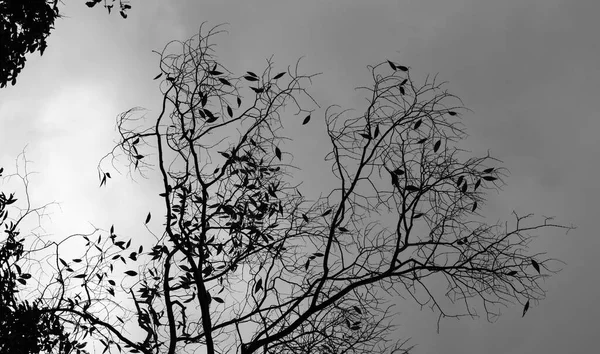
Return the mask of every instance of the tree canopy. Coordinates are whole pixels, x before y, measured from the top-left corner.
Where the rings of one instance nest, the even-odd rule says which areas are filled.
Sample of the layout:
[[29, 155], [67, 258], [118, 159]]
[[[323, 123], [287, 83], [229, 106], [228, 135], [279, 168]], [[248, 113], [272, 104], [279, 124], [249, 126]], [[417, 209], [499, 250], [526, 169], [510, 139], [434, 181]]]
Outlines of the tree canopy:
[[[232, 73], [217, 59], [213, 38], [222, 32], [219, 26], [208, 30], [201, 27], [199, 33], [186, 41], [172, 41], [159, 53], [159, 73], [154, 77], [162, 94], [161, 111], [153, 117], [140, 108], [129, 109], [117, 117], [118, 144], [99, 163], [100, 186], [108, 189], [121, 160], [130, 173], [160, 178], [160, 190], [151, 191], [163, 204], [163, 215], [147, 214], [143, 221], [155, 242], [149, 251], [113, 226], [46, 245], [55, 249], [53, 278], [36, 301], [35, 314], [51, 316], [44, 326], [56, 325], [63, 346], [76, 353], [86, 352], [86, 337], [99, 341], [104, 349], [142, 353], [190, 353], [202, 347], [205, 353], [394, 353], [410, 351], [406, 340], [393, 337], [393, 323], [398, 317], [393, 305], [401, 300], [430, 308], [444, 318], [482, 315], [493, 322], [500, 306], [521, 303], [523, 314], [546, 294], [540, 282], [555, 271], [554, 259], [528, 251], [533, 234], [552, 228], [572, 229], [544, 218], [542, 223], [531, 222], [532, 215], [518, 215], [509, 223], [488, 224], [480, 213], [488, 192], [500, 189], [507, 172], [493, 156], [472, 157], [456, 145], [467, 136], [459, 118], [467, 109], [433, 77], [414, 80], [409, 66], [387, 59], [369, 67], [370, 81], [361, 88], [368, 101], [359, 113], [332, 106], [325, 111], [324, 124], [330, 142], [325, 155], [337, 184], [314, 201], [302, 194], [302, 185], [294, 182], [293, 153], [286, 148], [285, 125], [297, 129], [320, 122], [311, 106], [316, 104], [308, 88], [316, 74], [304, 74], [299, 63], [279, 71], [272, 59], [262, 68], [251, 68], [243, 74]], [[24, 277], [17, 261], [4, 264], [9, 281]], [[60, 250], [66, 243], [81, 251], [78, 257], [65, 260]], [[446, 283], [445, 292], [433, 289], [427, 278]], [[131, 325], [145, 333], [136, 339], [126, 334]], [[450, 311], [443, 299], [458, 305], [462, 312]], [[282, 119], [295, 113], [296, 120]]]

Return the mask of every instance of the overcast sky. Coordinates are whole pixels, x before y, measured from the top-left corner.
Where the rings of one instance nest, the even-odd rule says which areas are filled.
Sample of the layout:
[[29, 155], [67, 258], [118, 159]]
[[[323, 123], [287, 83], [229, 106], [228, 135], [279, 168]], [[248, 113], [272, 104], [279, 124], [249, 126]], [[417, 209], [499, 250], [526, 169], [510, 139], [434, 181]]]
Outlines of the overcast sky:
[[328, 174], [329, 166], [321, 162], [325, 150], [323, 109], [331, 104], [360, 109], [363, 100], [353, 87], [369, 83], [367, 65], [390, 59], [410, 67], [414, 77], [437, 73], [473, 112], [462, 115], [470, 136], [464, 145], [479, 156], [489, 149], [512, 172], [502, 193], [490, 195], [486, 213], [489, 221], [510, 220], [511, 210], [539, 215], [556, 216], [556, 222], [579, 227], [567, 235], [560, 229], [542, 233], [532, 244], [533, 252], [544, 252], [567, 263], [564, 271], [546, 281], [548, 297], [521, 319], [521, 306], [503, 309], [503, 315], [494, 325], [482, 320], [442, 320], [440, 334], [436, 334], [436, 315], [408, 300], [401, 305], [401, 333], [418, 345], [414, 353], [545, 353], [588, 353], [597, 347], [600, 289], [597, 281], [599, 238], [596, 229], [600, 150], [597, 107], [600, 77], [599, 2], [595, 0], [468, 0], [368, 1], [334, 0], [258, 1], [195, 0], [184, 1], [132, 0], [127, 21], [102, 9], [88, 9], [82, 0], [66, 0], [61, 12], [67, 17], [58, 20], [44, 56], [31, 55], [15, 86], [0, 90], [0, 164], [10, 173], [17, 155], [26, 145], [31, 168], [39, 173], [32, 179], [32, 196], [36, 202], [60, 201], [62, 210], [56, 210], [45, 229], [59, 236], [90, 230], [90, 223], [103, 228], [115, 227], [144, 238], [143, 219], [149, 210], [161, 215], [155, 180], [133, 182], [124, 175], [115, 174], [108, 188], [98, 189], [97, 161], [108, 152], [116, 138], [115, 115], [136, 105], [157, 113], [159, 101], [158, 81], [151, 81], [158, 72], [158, 56], [150, 51], [162, 49], [169, 40], [190, 38], [204, 20], [210, 27], [227, 21], [229, 34], [218, 37], [217, 55], [228, 68], [237, 73], [264, 68], [265, 59], [273, 55], [277, 67], [283, 69], [304, 55], [301, 65], [305, 73], [324, 72], [315, 81], [311, 91], [322, 108], [314, 113], [312, 125], [294, 135], [295, 165], [305, 169], [306, 187], [320, 193], [319, 177]]

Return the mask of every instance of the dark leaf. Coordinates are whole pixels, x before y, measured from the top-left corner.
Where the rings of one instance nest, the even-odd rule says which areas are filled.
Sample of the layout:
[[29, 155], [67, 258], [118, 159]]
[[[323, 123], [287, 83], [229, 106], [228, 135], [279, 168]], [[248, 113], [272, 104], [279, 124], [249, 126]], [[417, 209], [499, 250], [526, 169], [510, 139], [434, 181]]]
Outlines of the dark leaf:
[[472, 208], [472, 212], [474, 212], [477, 208], [477, 202], [476, 200], [473, 204]]
[[240, 97], [237, 97], [237, 99], [238, 109], [240, 107], [242, 102]]
[[254, 292], [256, 293], [262, 289], [262, 278], [259, 278], [259, 279], [256, 284], [255, 287]]
[[91, 8], [95, 6], [96, 2], [94, 1], [89, 1], [85, 3], [89, 8]]
[[358, 306], [353, 306], [354, 309], [358, 314], [362, 314], [362, 312]]
[[377, 125], [375, 129], [374, 136], [374, 138], [378, 138], [376, 137], [378, 136], [380, 132], [379, 127], [379, 125]]
[[127, 14], [123, 11], [120, 11], [120, 15], [125, 19], [127, 18]]
[[427, 138], [423, 138], [418, 141], [416, 142], [419, 144], [421, 144], [427, 141], [429, 139]]
[[400, 66], [402, 65], [396, 67], [398, 68], [398, 69], [405, 72], [409, 70], [408, 67], [404, 66]]
[[282, 72], [278, 74], [272, 79], [276, 80], [280, 78], [287, 73], [284, 72]]
[[490, 176], [483, 176], [482, 178], [487, 181], [493, 181], [497, 179], [496, 177]]
[[475, 184], [474, 189], [475, 190], [479, 187], [481, 183], [481, 179], [478, 179]]
[[332, 209], [329, 209], [325, 211], [321, 216], [324, 216], [322, 217], [329, 215], [332, 211]]
[[164, 73], [161, 73], [159, 74], [152, 79], [155, 80], [156, 80], [160, 78], [163, 74]]
[[244, 76], [245, 79], [252, 82], [256, 81], [260, 81], [259, 80], [257, 77], [249, 76]]
[[26, 280], [19, 278], [16, 280], [23, 285], [26, 285]]
[[422, 119], [419, 119], [414, 125], [413, 129], [416, 130], [419, 128], [422, 122]]
[[258, 77], [257, 74], [253, 73], [255, 72], [247, 71], [247, 74], [254, 77]]
[[401, 94], [401, 95], [405, 95], [406, 93], [405, 88], [403, 86], [399, 86], [399, 90]]
[[410, 192], [415, 191], [419, 191], [420, 189], [418, 187], [411, 185], [407, 185], [405, 189], [405, 190]]
[[371, 139], [371, 136], [368, 134], [364, 133], [360, 133], [360, 137], [361, 136], [366, 139]]
[[342, 232], [349, 232], [349, 230], [347, 228], [343, 227], [338, 227], [338, 230]]
[[310, 261], [311, 260], [307, 260], [305, 264], [305, 270], [308, 270], [309, 265]]
[[74, 278], [85, 278], [87, 276], [84, 272], [84, 274], [80, 274], [73, 277]]
[[490, 173], [495, 169], [493, 168], [488, 168], [484, 170], [483, 169], [483, 173]]
[[458, 178], [456, 183], [458, 187], [459, 186], [462, 184], [462, 183], [464, 179], [464, 177], [463, 176], [459, 176], [459, 178]]
[[306, 125], [310, 120], [311, 119], [311, 115], [307, 115], [309, 116], [305, 117], [302, 123], [302, 125]]
[[507, 275], [512, 276], [516, 275], [518, 272], [514, 270], [509, 272], [508, 271]]
[[441, 145], [441, 140], [438, 140], [434, 145], [434, 152], [437, 152], [439, 149]]
[[400, 84], [402, 86], [406, 84], [408, 80], [408, 79], [405, 78]]
[[[201, 103], [202, 107], [206, 106], [208, 98], [208, 95], [203, 95], [201, 99]], [[200, 115], [204, 118], [203, 114], [205, 113], [202, 111], [198, 112], [202, 114]]]
[[281, 161], [282, 154], [280, 149], [277, 146], [275, 149], [275, 154], [277, 158]]
[[413, 219], [417, 219], [423, 216], [425, 214], [423, 213], [417, 213], [413, 215]]
[[465, 182], [462, 187], [462, 193], [466, 193], [468, 184], [469, 183]]
[[76, 263], [79, 263], [83, 261], [80, 259], [73, 259], [72, 261]]
[[207, 122], [205, 123], [213, 123], [218, 120], [218, 117], [213, 116], [211, 117], [205, 121]]
[[212, 70], [214, 71], [209, 71], [209, 74], [212, 75], [216, 76], [221, 75], [224, 73], [216, 70]]
[[528, 300], [525, 305], [523, 311], [522, 317], [524, 317], [529, 308], [530, 304], [530, 301]]
[[59, 260], [63, 265], [63, 266], [67, 267], [68, 265], [63, 259], [59, 258]]
[[223, 304], [224, 302], [224, 300], [222, 298], [218, 297], [213, 297], [212, 299], [217, 302]]
[[538, 263], [538, 262], [533, 259], [531, 261], [532, 265], [537, 272], [540, 273], [540, 267]]
[[387, 61], [390, 66], [393, 70], [397, 70], [397, 68], [395, 64], [389, 60]]
[[315, 254], [314, 252], [314, 256], [319, 257], [323, 257], [324, 255], [324, 254], [320, 252], [316, 252]]
[[31, 274], [25, 273], [24, 273], [20, 275], [20, 278], [25, 279], [29, 279], [31, 278]]
[[136, 272], [132, 270], [127, 270], [129, 271], [125, 271], [124, 273], [130, 276], [134, 276], [137, 275], [137, 272]]
[[231, 83], [227, 80], [223, 78], [219, 78], [219, 81], [223, 84], [229, 86], [231, 86]]
[[108, 283], [113, 286], [115, 286], [115, 282], [112, 280], [108, 280]]
[[453, 111], [449, 111], [448, 114], [452, 116], [456, 116], [457, 114], [457, 113]]
[[147, 224], [151, 219], [151, 213], [149, 212], [145, 220], [145, 224]]
[[306, 214], [302, 214], [302, 217], [305, 222], [309, 222], [309, 220]]
[[114, 233], [114, 225], [111, 225], [110, 231], [110, 235], [113, 235]]
[[392, 172], [394, 172], [394, 174], [399, 175], [403, 175], [405, 173], [402, 169], [398, 168]]

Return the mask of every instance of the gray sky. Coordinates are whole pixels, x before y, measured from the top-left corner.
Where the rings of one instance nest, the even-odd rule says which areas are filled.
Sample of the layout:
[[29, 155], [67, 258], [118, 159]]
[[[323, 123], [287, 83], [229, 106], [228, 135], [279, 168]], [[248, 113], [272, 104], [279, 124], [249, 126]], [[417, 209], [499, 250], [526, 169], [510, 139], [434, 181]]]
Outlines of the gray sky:
[[294, 164], [304, 169], [305, 187], [319, 194], [330, 167], [319, 158], [326, 153], [323, 118], [324, 108], [331, 104], [360, 109], [363, 99], [353, 88], [370, 82], [366, 66], [388, 59], [410, 66], [414, 77], [437, 73], [473, 112], [462, 117], [470, 136], [465, 146], [479, 156], [489, 149], [512, 172], [502, 193], [490, 195], [485, 211], [489, 221], [510, 220], [511, 210], [539, 215], [557, 216], [556, 222], [579, 227], [566, 235], [560, 229], [540, 234], [532, 246], [534, 252], [543, 251], [568, 263], [563, 272], [546, 281], [548, 297], [521, 319], [521, 306], [503, 309], [503, 315], [494, 325], [481, 320], [442, 320], [440, 334], [436, 334], [436, 315], [427, 310], [420, 312], [415, 302], [402, 303], [401, 332], [419, 346], [414, 353], [587, 353], [597, 346], [599, 312], [596, 301], [599, 297], [597, 254], [600, 244], [594, 225], [600, 192], [597, 186], [600, 125], [595, 108], [600, 92], [600, 44], [598, 40], [600, 3], [593, 0], [518, 0], [320, 1], [228, 1], [224, 0], [170, 1], [133, 1], [128, 20], [106, 14], [104, 9], [87, 9], [83, 0], [66, 0], [62, 11], [67, 18], [58, 20], [44, 56], [31, 55], [15, 87], [0, 90], [0, 165], [12, 170], [15, 157], [26, 146], [31, 168], [39, 173], [32, 181], [32, 198], [40, 203], [54, 200], [62, 202], [45, 228], [58, 236], [90, 230], [89, 222], [106, 229], [111, 225], [144, 238], [143, 220], [148, 211], [161, 216], [160, 203], [149, 190], [156, 181], [139, 179], [134, 183], [124, 176], [114, 176], [108, 188], [99, 189], [96, 168], [99, 159], [113, 146], [115, 115], [134, 106], [144, 106], [156, 114], [160, 98], [156, 80], [158, 56], [150, 50], [160, 50], [171, 39], [184, 40], [195, 34], [200, 23], [207, 20], [209, 26], [227, 22], [229, 34], [218, 37], [217, 55], [228, 68], [237, 73], [265, 67], [265, 59], [273, 55], [277, 67], [283, 69], [304, 55], [301, 65], [305, 73], [322, 72], [310, 90], [322, 108], [313, 114], [313, 122], [306, 130], [286, 133], [295, 140], [287, 149], [295, 154]]

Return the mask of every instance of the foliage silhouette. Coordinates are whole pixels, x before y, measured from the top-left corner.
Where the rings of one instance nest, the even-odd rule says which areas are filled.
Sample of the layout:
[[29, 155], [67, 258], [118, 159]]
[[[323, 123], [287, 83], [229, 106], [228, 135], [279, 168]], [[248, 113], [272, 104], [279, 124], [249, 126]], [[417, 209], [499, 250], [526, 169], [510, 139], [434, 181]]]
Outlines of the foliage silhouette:
[[[48, 296], [41, 298], [42, 312], [56, 315], [73, 336], [72, 345], [78, 347], [88, 335], [98, 340], [104, 348], [135, 353], [190, 353], [201, 347], [208, 353], [394, 353], [410, 351], [406, 340], [394, 339], [392, 321], [398, 319], [393, 304], [406, 296], [446, 317], [477, 316], [480, 308], [490, 322], [496, 318], [498, 307], [517, 301], [526, 306], [545, 297], [539, 282], [555, 271], [544, 254], [527, 254], [531, 233], [551, 228], [572, 229], [545, 218], [542, 224], [528, 224], [531, 215], [515, 216], [514, 225], [488, 224], [477, 219], [487, 191], [499, 189], [506, 172], [492, 156], [462, 158], [466, 153], [455, 145], [466, 136], [458, 120], [463, 109], [460, 100], [443, 89], [443, 84], [428, 76], [421, 85], [411, 78], [409, 67], [387, 60], [369, 68], [372, 82], [361, 89], [369, 95], [364, 112], [357, 115], [333, 106], [324, 112], [330, 150], [326, 157], [339, 184], [314, 201], [300, 194], [300, 185], [292, 183], [291, 151], [286, 151], [282, 117], [285, 108], [294, 107], [298, 118], [288, 124], [298, 130], [317, 123], [303, 104], [315, 102], [305, 88], [315, 75], [300, 74], [299, 62], [284, 73], [276, 71], [270, 58], [262, 71], [249, 71], [237, 77], [216, 59], [212, 37], [224, 31], [218, 26], [182, 42], [171, 41], [159, 55], [162, 101], [160, 114], [150, 120], [141, 108], [133, 108], [117, 116], [118, 145], [99, 162], [100, 187], [110, 187], [110, 168], [115, 168], [119, 158], [125, 158], [130, 173], [159, 174], [162, 189], [156, 193], [164, 208], [164, 217], [141, 220], [157, 241], [149, 251], [118, 235], [113, 225], [107, 233], [100, 230], [73, 240], [86, 242], [81, 256], [69, 261], [60, 257], [60, 244], [56, 245], [56, 275], [48, 287]], [[445, 282], [448, 288], [441, 295], [426, 279], [432, 275]], [[464, 305], [461, 313], [451, 312], [441, 300], [444, 296], [451, 302]], [[126, 334], [132, 325], [145, 333], [138, 339]], [[162, 224], [159, 235], [152, 232], [158, 223]]]
[[[8, 83], [15, 85], [19, 74], [24, 68], [26, 60], [26, 54], [38, 51], [42, 56], [47, 46], [47, 38], [54, 27], [55, 19], [60, 18], [58, 6], [59, 0], [29, 0], [25, 1], [5, 0], [0, 0], [0, 88], [6, 87]], [[94, 0], [85, 2], [88, 7], [92, 7], [102, 1], [109, 14], [114, 6], [115, 0]], [[119, 0], [120, 14], [123, 18], [127, 18], [127, 10], [131, 8], [128, 1]]]

